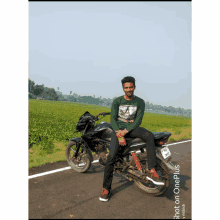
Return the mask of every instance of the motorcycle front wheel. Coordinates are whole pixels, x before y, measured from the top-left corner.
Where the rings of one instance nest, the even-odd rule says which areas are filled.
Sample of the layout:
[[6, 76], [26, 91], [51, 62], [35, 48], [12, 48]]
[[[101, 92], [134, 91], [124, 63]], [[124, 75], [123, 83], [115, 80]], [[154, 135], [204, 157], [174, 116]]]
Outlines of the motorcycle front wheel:
[[156, 185], [151, 182], [152, 181], [138, 180], [134, 180], [134, 186], [138, 188], [141, 192], [154, 197], [164, 194], [168, 188], [169, 184], [169, 171], [164, 162], [161, 162], [161, 166], [159, 166], [157, 167], [157, 171], [159, 175], [164, 183], [164, 185]]
[[71, 168], [76, 171], [81, 173], [85, 172], [89, 169], [91, 165], [91, 161], [88, 155], [83, 147], [81, 147], [78, 153], [77, 159], [75, 156], [76, 150], [76, 142], [74, 141], [70, 141], [70, 142], [67, 146], [66, 151], [65, 155], [66, 154], [67, 161]]

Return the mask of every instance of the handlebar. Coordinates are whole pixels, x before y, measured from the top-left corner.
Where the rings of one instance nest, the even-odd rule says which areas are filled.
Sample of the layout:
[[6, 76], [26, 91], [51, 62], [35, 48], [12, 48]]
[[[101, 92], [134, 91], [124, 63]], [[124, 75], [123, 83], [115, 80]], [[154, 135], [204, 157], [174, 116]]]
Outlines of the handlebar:
[[102, 116], [109, 115], [111, 114], [111, 112], [101, 112], [103, 113], [99, 113], [99, 115], [104, 115]]
[[95, 115], [95, 119], [96, 121], [99, 120], [98, 116], [101, 115], [105, 116], [106, 115], [110, 115], [112, 113], [110, 112], [101, 112], [103, 113], [99, 113], [96, 117]]

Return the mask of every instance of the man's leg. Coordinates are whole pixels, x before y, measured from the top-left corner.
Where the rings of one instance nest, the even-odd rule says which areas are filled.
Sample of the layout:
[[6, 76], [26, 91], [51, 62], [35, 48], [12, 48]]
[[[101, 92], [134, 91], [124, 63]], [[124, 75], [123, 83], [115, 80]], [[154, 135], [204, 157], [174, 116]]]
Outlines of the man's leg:
[[126, 134], [126, 137], [133, 137], [142, 138], [146, 143], [147, 147], [146, 148], [147, 152], [148, 170], [147, 174], [147, 178], [155, 184], [158, 185], [164, 185], [164, 182], [161, 180], [160, 179], [155, 169], [156, 161], [156, 154], [155, 149], [154, 138], [153, 133], [144, 128], [140, 127], [137, 127], [130, 132]]
[[114, 166], [117, 159], [118, 159], [118, 154], [119, 144], [118, 139], [114, 131], [113, 130], [111, 137], [110, 147], [109, 151], [110, 150], [109, 154], [107, 158], [106, 167], [105, 165], [104, 173], [103, 188], [107, 189], [108, 191], [112, 188], [111, 187], [113, 176]]
[[147, 148], [146, 146], [147, 153], [148, 169], [150, 170], [154, 168], [156, 164], [156, 155], [155, 148], [154, 137], [153, 133], [144, 128], [140, 127], [138, 127], [127, 133], [125, 137], [131, 137], [142, 138], [145, 143], [146, 141]]
[[99, 198], [100, 201], [108, 201], [109, 199], [109, 198], [113, 176], [114, 166], [116, 161], [118, 157], [117, 157], [119, 146], [118, 138], [113, 130], [111, 137], [110, 149], [109, 154], [107, 158], [106, 165], [104, 170], [104, 174], [103, 187], [101, 195]]

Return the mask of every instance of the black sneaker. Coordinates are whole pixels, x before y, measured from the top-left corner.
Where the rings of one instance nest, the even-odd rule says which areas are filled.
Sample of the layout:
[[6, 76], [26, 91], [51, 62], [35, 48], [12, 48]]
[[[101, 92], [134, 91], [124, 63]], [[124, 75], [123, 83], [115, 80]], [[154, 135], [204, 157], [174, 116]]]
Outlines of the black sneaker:
[[159, 176], [154, 168], [152, 169], [150, 170], [152, 171], [147, 171], [147, 179], [154, 183], [156, 185], [165, 185], [165, 184], [161, 179], [160, 181]]
[[107, 190], [103, 188], [101, 194], [101, 196], [99, 198], [100, 201], [104, 201], [107, 202], [109, 200], [110, 196], [110, 191]]

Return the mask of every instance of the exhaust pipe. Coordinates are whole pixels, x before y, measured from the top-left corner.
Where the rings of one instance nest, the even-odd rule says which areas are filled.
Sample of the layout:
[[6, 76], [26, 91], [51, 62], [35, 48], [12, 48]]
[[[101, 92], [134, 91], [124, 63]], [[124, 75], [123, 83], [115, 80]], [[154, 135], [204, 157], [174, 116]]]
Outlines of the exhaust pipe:
[[157, 158], [164, 162], [167, 167], [171, 173], [175, 172], [176, 170], [176, 164], [175, 164], [170, 160], [168, 161], [170, 162], [168, 162], [162, 158], [159, 154], [156, 154], [156, 157], [159, 157]]
[[166, 165], [171, 172], [175, 172], [176, 170], [177, 169], [175, 163], [174, 165], [171, 161], [169, 162], [165, 162]]

